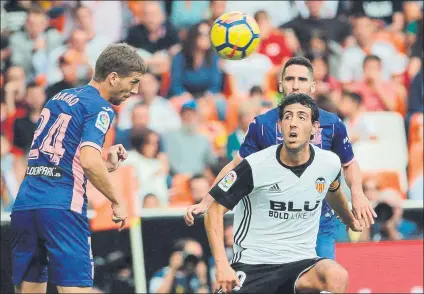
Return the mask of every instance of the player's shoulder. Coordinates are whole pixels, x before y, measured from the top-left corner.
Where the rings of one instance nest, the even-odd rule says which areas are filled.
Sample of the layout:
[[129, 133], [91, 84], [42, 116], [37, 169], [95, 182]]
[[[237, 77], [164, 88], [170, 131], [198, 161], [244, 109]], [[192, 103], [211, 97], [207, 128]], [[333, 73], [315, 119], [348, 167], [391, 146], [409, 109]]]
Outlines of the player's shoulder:
[[81, 87], [75, 88], [73, 89], [78, 96], [81, 97], [81, 100], [86, 107], [89, 108], [96, 108], [107, 107], [111, 108], [109, 103], [105, 99], [101, 97], [99, 91], [95, 88], [89, 85], [86, 85]]
[[274, 123], [278, 121], [278, 108], [276, 107], [260, 115], [256, 116], [254, 121], [258, 124], [261, 125], [266, 124], [270, 122]]
[[333, 164], [337, 166], [339, 166], [341, 165], [339, 156], [335, 153], [329, 150], [325, 150], [320, 148], [316, 146], [311, 144], [311, 145], [315, 152], [315, 159], [326, 164]]
[[319, 113], [320, 117], [319, 118], [320, 124], [335, 124], [333, 125], [339, 124], [343, 124], [343, 122], [341, 120], [335, 113], [329, 112], [320, 108], [319, 109]]
[[276, 155], [277, 149], [279, 145], [272, 145], [272, 146], [251, 154], [245, 158], [248, 163], [252, 166], [263, 164], [265, 162], [276, 159]]

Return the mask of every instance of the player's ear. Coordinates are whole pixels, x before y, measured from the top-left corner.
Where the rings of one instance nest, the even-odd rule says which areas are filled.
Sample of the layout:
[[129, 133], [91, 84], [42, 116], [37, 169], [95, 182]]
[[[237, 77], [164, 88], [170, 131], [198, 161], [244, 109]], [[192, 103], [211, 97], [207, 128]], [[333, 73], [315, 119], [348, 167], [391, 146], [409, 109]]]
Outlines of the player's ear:
[[315, 92], [316, 88], [316, 83], [317, 82], [313, 81], [310, 89], [310, 93], [313, 94]]
[[319, 127], [320, 126], [319, 121], [316, 121], [312, 123], [311, 139], [318, 131]]
[[278, 119], [277, 125], [278, 127], [279, 132], [282, 134], [282, 123], [281, 119]]
[[111, 72], [108, 77], [109, 81], [109, 82], [113, 87], [117, 85], [119, 82], [119, 75], [115, 72]]
[[283, 93], [283, 85], [282, 80], [279, 80], [278, 85], [279, 93]]

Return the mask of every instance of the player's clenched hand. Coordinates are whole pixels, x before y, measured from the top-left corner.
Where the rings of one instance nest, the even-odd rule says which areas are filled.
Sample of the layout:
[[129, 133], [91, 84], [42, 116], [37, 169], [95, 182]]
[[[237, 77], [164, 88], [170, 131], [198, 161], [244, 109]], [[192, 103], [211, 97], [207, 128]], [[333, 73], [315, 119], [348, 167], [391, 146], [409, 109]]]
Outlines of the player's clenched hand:
[[220, 289], [226, 293], [228, 293], [232, 292], [232, 291], [235, 286], [239, 286], [240, 288], [240, 282], [237, 276], [235, 271], [233, 270], [229, 264], [226, 265], [221, 267], [217, 266], [216, 271], [216, 289], [214, 290], [220, 290]]
[[208, 205], [204, 204], [201, 202], [199, 203], [194, 205], [190, 205], [187, 209], [184, 219], [186, 223], [188, 226], [192, 226], [194, 223], [194, 215], [199, 215], [203, 214], [207, 211], [208, 207]]
[[113, 214], [112, 218], [113, 222], [117, 223], [121, 223], [120, 228], [119, 226], [119, 231], [122, 231], [125, 226], [127, 217], [127, 213], [125, 208], [122, 205], [118, 204], [112, 204], [112, 208]]
[[109, 171], [113, 171], [117, 169], [119, 167], [119, 163], [127, 159], [127, 152], [123, 145], [122, 144], [118, 144], [110, 147], [108, 151], [108, 155], [107, 159], [108, 167]]
[[377, 215], [374, 210], [371, 203], [369, 201], [362, 191], [352, 191], [352, 203], [353, 213], [355, 217], [360, 221], [358, 222], [364, 223], [367, 228], [369, 228], [370, 224], [374, 224], [374, 218], [378, 216]]

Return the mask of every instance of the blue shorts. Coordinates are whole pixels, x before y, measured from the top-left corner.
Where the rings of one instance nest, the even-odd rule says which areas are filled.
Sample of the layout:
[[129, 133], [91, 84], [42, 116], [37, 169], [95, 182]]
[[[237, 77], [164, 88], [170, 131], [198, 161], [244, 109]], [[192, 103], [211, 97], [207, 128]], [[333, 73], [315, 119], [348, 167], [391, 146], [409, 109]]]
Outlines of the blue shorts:
[[93, 259], [91, 251], [91, 235], [87, 217], [69, 210], [53, 209], [37, 209], [35, 210], [16, 211], [11, 214], [12, 246], [13, 284], [18, 285], [23, 281], [40, 283], [48, 281], [58, 286], [71, 287], [93, 287]]
[[335, 259], [335, 254], [336, 228], [336, 220], [337, 222], [336, 216], [333, 212], [329, 211], [330, 212], [323, 213], [320, 218], [320, 223], [319, 230], [317, 238], [316, 251], [317, 255], [324, 258]]

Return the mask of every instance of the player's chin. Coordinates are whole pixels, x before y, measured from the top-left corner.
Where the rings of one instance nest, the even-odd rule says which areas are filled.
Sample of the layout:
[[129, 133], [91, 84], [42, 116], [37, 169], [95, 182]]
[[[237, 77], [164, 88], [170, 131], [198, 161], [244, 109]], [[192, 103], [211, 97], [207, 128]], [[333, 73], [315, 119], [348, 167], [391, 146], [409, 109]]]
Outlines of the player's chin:
[[109, 101], [112, 105], [117, 106], [118, 106], [124, 101], [122, 100], [112, 100], [110, 101]]
[[117, 98], [110, 101], [110, 103], [116, 106], [118, 106], [124, 102], [128, 97], [129, 99], [129, 96], [122, 96], [124, 97]]
[[287, 148], [293, 151], [296, 151], [300, 149], [298, 148], [300, 148], [302, 144], [301, 144], [296, 140], [289, 141], [291, 140], [287, 141], [286, 144]]

